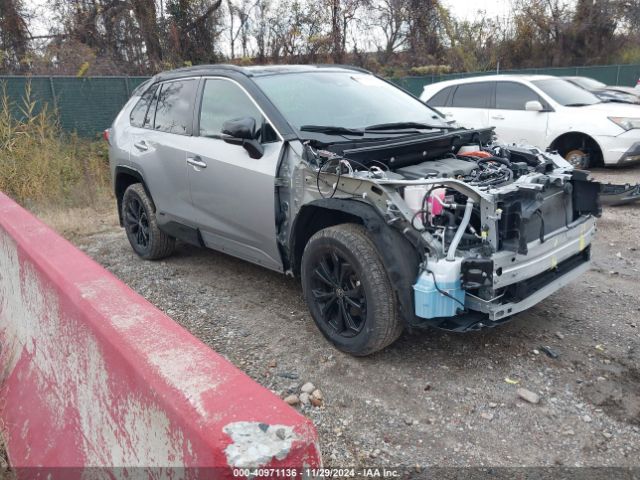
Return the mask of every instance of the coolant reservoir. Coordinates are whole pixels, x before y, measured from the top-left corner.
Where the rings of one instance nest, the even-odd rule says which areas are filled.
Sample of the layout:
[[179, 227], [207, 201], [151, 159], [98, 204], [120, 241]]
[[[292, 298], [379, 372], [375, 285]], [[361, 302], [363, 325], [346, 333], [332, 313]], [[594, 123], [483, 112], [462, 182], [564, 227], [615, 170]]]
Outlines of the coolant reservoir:
[[414, 214], [422, 209], [422, 203], [425, 196], [428, 190], [429, 185], [410, 185], [405, 187], [404, 192], [404, 200], [408, 207]]
[[[414, 214], [422, 209], [423, 205], [423, 201], [425, 196], [431, 187], [430, 185], [411, 185], [404, 188], [404, 199], [408, 207]], [[444, 202], [446, 193], [446, 189], [442, 188], [432, 189], [427, 200], [427, 207], [430, 222], [433, 217], [441, 214], [443, 209], [442, 202]], [[420, 219], [424, 222], [425, 220], [421, 215]]]
[[433, 189], [427, 201], [430, 220], [434, 216], [441, 215], [443, 208], [442, 202], [443, 204], [445, 197], [446, 193], [446, 189], [443, 188]]
[[[455, 316], [459, 310], [463, 310], [465, 293], [461, 286], [460, 273], [462, 260], [458, 258], [453, 261], [442, 260], [428, 263], [427, 269], [422, 271], [413, 287], [415, 300], [415, 313], [418, 317], [430, 319], [431, 318]], [[445, 292], [451, 296], [444, 295], [441, 291]]]

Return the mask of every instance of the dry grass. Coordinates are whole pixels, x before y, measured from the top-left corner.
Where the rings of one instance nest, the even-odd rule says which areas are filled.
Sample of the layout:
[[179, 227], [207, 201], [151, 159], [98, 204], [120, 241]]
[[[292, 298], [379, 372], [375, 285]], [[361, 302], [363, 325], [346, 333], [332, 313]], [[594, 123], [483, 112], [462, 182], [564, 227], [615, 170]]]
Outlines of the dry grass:
[[23, 97], [17, 104], [9, 98], [3, 85], [0, 100], [0, 189], [26, 207], [33, 208], [44, 206], [64, 207], [95, 206], [102, 202], [108, 194], [109, 177], [107, 151], [104, 142], [89, 141], [63, 133], [59, 127], [55, 114], [32, 98], [30, 86], [28, 83]]
[[114, 229], [118, 227], [118, 218], [115, 200], [109, 198], [106, 204], [98, 206], [58, 208], [38, 208], [34, 209], [34, 213], [45, 223], [69, 240], [73, 240], [82, 237]]
[[89, 141], [61, 131], [55, 113], [50, 111], [46, 105], [40, 105], [32, 98], [30, 86], [28, 83], [23, 96], [19, 102], [12, 102], [3, 85], [0, 94], [0, 189], [40, 217], [53, 228], [68, 238], [72, 238], [102, 231], [117, 224], [115, 204], [110, 188], [107, 147], [103, 141]]

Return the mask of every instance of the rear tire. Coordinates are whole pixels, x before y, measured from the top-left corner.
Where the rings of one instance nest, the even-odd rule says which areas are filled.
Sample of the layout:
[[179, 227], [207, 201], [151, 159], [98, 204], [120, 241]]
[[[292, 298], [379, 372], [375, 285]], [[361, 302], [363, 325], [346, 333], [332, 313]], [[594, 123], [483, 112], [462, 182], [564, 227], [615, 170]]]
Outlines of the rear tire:
[[313, 318], [320, 331], [339, 350], [357, 356], [365, 356], [382, 349], [395, 341], [402, 334], [403, 324], [398, 314], [397, 301], [384, 266], [373, 242], [368, 236], [364, 227], [354, 224], [343, 224], [323, 229], [312, 236], [305, 248], [302, 259], [301, 272], [304, 296]]
[[175, 248], [175, 239], [159, 229], [156, 219], [155, 207], [141, 183], [136, 183], [129, 186], [124, 193], [122, 203], [122, 219], [128, 239], [134, 251], [142, 258], [148, 260], [155, 260], [164, 258], [172, 254]]

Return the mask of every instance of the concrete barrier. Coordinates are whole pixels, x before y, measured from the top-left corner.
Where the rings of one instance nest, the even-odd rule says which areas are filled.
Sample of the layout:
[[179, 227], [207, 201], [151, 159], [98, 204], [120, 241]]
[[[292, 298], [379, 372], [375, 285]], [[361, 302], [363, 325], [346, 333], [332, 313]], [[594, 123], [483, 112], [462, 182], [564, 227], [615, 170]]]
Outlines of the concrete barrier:
[[133, 472], [156, 478], [200, 477], [206, 471], [206, 478], [235, 478], [235, 468], [298, 468], [321, 465], [315, 430], [311, 422], [225, 360], [80, 251], [4, 195], [0, 194], [0, 412], [10, 464], [19, 471], [42, 474], [42, 466], [54, 478], [86, 478], [86, 467], [98, 467], [99, 477], [131, 478]]

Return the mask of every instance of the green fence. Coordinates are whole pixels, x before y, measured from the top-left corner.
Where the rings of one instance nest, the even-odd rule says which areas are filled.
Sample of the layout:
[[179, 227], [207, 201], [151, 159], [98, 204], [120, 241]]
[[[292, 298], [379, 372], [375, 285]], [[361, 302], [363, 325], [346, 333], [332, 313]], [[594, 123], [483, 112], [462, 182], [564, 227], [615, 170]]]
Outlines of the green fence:
[[[46, 104], [56, 109], [63, 129], [67, 131], [75, 131], [80, 135], [87, 137], [94, 137], [109, 126], [134, 89], [149, 77], [95, 77], [87, 78], [65, 77], [46, 77], [0, 76], [9, 97], [13, 103], [15, 114], [20, 115], [20, 106], [28, 82], [30, 82], [32, 98], [38, 101], [39, 106]], [[640, 76], [640, 64], [624, 65], [594, 66], [550, 68], [538, 68], [504, 71], [500, 73], [545, 74], [560, 76], [588, 76], [610, 85], [635, 86]], [[439, 81], [481, 75], [495, 75], [495, 71], [488, 72], [474, 72], [391, 79], [396, 83], [416, 95], [420, 95], [424, 86]]]
[[48, 77], [0, 76], [0, 80], [4, 85], [16, 116], [21, 116], [27, 84], [30, 83], [31, 99], [36, 101], [37, 108], [41, 108], [45, 105], [56, 110], [62, 127], [66, 131], [75, 131], [81, 136], [92, 137], [97, 135], [111, 124], [116, 115], [128, 99], [133, 89], [149, 77], [95, 77], [87, 78], [65, 77]]

